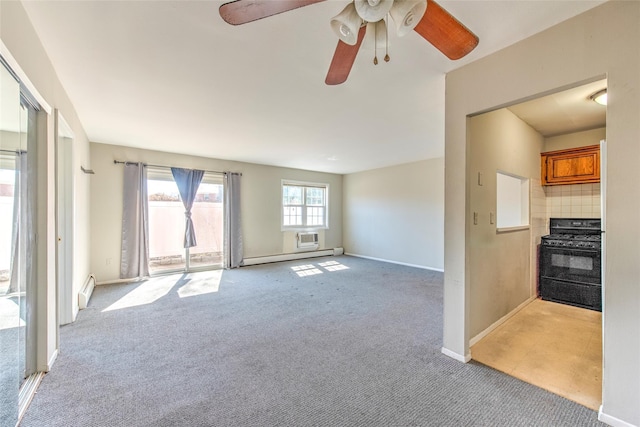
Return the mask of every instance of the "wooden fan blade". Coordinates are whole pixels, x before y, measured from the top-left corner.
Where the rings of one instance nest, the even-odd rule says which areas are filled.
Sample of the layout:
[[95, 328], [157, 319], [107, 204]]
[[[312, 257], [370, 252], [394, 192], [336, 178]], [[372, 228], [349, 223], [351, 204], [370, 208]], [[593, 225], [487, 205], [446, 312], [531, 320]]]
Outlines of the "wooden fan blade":
[[362, 26], [359, 31], [357, 41], [355, 45], [350, 45], [339, 40], [326, 77], [325, 82], [328, 85], [337, 85], [345, 82], [347, 79], [365, 35], [366, 30], [366, 26]]
[[226, 3], [220, 6], [219, 13], [223, 20], [230, 24], [235, 25], [243, 24], [285, 12], [302, 7], [321, 2], [326, 0], [238, 0]]
[[462, 58], [472, 51], [477, 45], [479, 41], [478, 37], [444, 9], [432, 0], [428, 0], [426, 12], [423, 17], [414, 30], [433, 45], [450, 59], [454, 60]]

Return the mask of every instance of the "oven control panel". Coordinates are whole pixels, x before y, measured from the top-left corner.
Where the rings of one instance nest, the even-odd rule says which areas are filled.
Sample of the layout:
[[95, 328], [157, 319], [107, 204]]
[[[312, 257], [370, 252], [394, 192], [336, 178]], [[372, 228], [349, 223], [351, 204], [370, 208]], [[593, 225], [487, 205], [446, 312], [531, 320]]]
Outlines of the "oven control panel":
[[542, 240], [542, 245], [548, 246], [561, 247], [571, 248], [588, 249], [600, 249], [600, 242], [595, 241], [591, 241], [563, 239], [552, 239], [546, 238]]

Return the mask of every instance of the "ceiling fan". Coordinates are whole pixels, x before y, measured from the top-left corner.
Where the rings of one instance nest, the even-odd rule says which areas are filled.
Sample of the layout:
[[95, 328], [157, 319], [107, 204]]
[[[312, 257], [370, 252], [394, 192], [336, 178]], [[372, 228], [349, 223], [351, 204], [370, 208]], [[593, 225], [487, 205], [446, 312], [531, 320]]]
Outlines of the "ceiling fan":
[[[398, 35], [402, 36], [413, 29], [450, 59], [454, 60], [462, 58], [473, 50], [478, 44], [479, 38], [433, 0], [352, 0], [342, 12], [331, 20], [331, 25], [339, 40], [325, 80], [326, 85], [337, 85], [346, 81], [361, 45], [367, 31], [373, 31], [375, 41], [383, 34], [383, 44], [387, 34], [386, 24], [390, 15], [396, 25]], [[221, 5], [219, 11], [223, 20], [232, 25], [240, 25], [302, 7], [321, 2], [326, 0], [236, 0]], [[378, 64], [376, 56], [374, 63]], [[385, 61], [389, 60], [386, 54]]]

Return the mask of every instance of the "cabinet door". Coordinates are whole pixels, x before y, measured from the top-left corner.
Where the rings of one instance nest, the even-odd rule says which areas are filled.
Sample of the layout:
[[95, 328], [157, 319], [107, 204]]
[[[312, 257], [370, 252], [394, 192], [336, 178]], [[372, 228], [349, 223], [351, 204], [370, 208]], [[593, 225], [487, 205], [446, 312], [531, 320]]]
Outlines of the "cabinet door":
[[600, 181], [599, 147], [595, 146], [572, 150], [564, 150], [556, 152], [542, 153], [542, 177], [543, 185], [573, 184], [584, 183], [592, 183]]

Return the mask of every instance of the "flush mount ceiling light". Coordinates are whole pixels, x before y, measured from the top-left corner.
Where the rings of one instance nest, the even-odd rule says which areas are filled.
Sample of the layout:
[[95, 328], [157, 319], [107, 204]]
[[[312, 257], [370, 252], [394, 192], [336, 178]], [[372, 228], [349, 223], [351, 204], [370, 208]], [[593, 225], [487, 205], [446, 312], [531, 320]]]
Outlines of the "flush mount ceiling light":
[[595, 93], [590, 96], [590, 99], [599, 104], [605, 106], [607, 105], [607, 89], [603, 89]]

